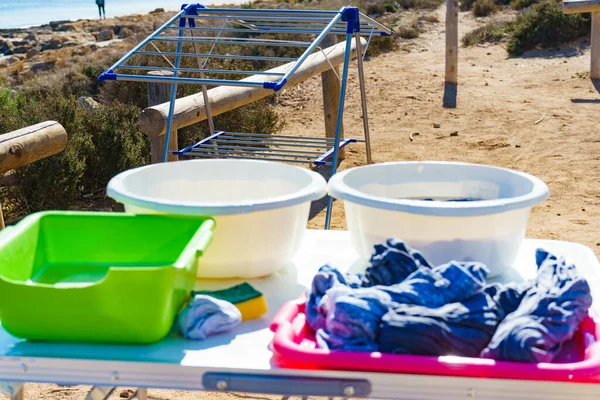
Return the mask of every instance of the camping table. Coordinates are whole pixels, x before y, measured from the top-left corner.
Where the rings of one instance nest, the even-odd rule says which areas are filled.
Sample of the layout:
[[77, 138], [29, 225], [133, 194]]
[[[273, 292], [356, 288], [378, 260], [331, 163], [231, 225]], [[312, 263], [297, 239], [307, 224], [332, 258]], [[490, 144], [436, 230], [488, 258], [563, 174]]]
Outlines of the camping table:
[[[563, 383], [361, 372], [337, 371], [315, 371], [282, 369], [272, 363], [269, 345], [273, 336], [268, 327], [270, 321], [283, 303], [299, 296], [310, 285], [313, 275], [322, 264], [329, 263], [342, 270], [357, 270], [362, 266], [351, 247], [349, 233], [345, 231], [316, 231], [310, 230], [305, 237], [302, 247], [294, 262], [278, 273], [264, 279], [252, 280], [252, 284], [264, 293], [268, 301], [269, 312], [263, 319], [242, 323], [234, 332], [213, 337], [204, 341], [186, 341], [173, 333], [159, 343], [147, 346], [40, 343], [18, 340], [0, 329], [0, 377], [12, 391], [12, 398], [22, 397], [21, 382], [45, 382], [69, 385], [95, 385], [88, 398], [101, 399], [115, 386], [193, 390], [228, 391], [304, 396], [359, 397], [409, 399], [534, 399], [555, 400], [574, 399], [579, 400], [600, 398], [600, 384]], [[572, 259], [590, 283], [595, 299], [600, 299], [599, 263], [591, 249], [575, 243], [527, 239], [522, 249], [517, 263], [524, 278], [535, 275], [534, 252], [538, 246]], [[198, 286], [211, 289], [230, 286], [234, 281], [209, 283], [198, 281]], [[144, 398], [147, 392], [141, 388], [137, 397]], [[594, 308], [598, 310], [599, 302], [595, 301]]]

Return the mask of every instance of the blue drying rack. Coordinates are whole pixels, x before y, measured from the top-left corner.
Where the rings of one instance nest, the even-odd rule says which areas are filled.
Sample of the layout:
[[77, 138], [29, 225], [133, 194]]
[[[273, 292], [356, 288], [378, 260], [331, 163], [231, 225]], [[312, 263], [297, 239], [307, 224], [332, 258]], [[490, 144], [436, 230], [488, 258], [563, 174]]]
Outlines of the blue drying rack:
[[[366, 143], [367, 162], [372, 163], [363, 64], [363, 59], [373, 35], [391, 36], [393, 31], [363, 14], [356, 7], [346, 6], [337, 11], [319, 10], [304, 10], [236, 9], [208, 8], [200, 4], [182, 5], [181, 11], [145, 39], [101, 75], [99, 81], [108, 80], [171, 83], [171, 91], [165, 143], [169, 144], [178, 84], [196, 84], [201, 86], [210, 133], [209, 137], [173, 153], [181, 156], [207, 158], [232, 158], [251, 159], [260, 158], [268, 160], [331, 166], [331, 176], [337, 171], [339, 150], [351, 143], [362, 142]], [[214, 125], [207, 90], [208, 86], [231, 86], [263, 88], [277, 92], [286, 86], [290, 78], [312, 54], [320, 52], [329, 60], [320, 45], [327, 35], [345, 35], [344, 62], [340, 79], [341, 85], [335, 138], [324, 138], [216, 131]], [[355, 40], [363, 117], [364, 139], [340, 139], [349, 66], [353, 39]], [[182, 58], [191, 57], [197, 59], [197, 68], [182, 67]], [[265, 47], [274, 54], [254, 56], [251, 49], [257, 46]], [[329, 229], [331, 217], [332, 199], [328, 198], [325, 228]], [[212, 69], [211, 60], [224, 60], [233, 67], [225, 69], [220, 65]], [[361, 35], [368, 35], [367, 45], [362, 48]], [[163, 157], [166, 162], [170, 148], [166, 144]], [[148, 71], [164, 71], [163, 75], [148, 75]], [[252, 68], [239, 67], [240, 63], [244, 66], [251, 64]], [[240, 54], [239, 49], [246, 49], [246, 54]], [[154, 65], [160, 59], [163, 65]], [[310, 36], [313, 40], [301, 40]]]

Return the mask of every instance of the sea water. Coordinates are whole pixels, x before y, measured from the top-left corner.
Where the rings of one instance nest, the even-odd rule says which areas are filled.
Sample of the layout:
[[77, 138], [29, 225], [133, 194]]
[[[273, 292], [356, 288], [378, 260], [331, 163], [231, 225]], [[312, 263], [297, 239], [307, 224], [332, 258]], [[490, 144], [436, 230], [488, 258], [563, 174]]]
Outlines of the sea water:
[[[0, 29], [22, 28], [43, 25], [52, 21], [67, 20], [90, 19], [98, 18], [98, 9], [94, 0], [0, 0]], [[182, 3], [190, 3], [183, 0], [129, 0], [125, 1], [105, 0], [106, 16], [111, 17], [132, 14], [145, 14], [158, 8], [163, 8], [167, 11], [175, 11], [180, 9]], [[208, 0], [200, 3], [205, 5], [236, 4], [248, 3], [248, 0]]]

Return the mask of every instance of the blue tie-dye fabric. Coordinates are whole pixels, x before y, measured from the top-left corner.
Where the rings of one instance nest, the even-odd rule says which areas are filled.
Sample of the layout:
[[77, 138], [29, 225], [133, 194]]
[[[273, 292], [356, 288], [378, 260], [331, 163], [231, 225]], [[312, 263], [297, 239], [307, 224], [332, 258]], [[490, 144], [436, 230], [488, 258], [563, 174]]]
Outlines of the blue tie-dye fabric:
[[376, 246], [371, 265], [363, 275], [343, 275], [329, 266], [323, 266], [313, 281], [313, 288], [307, 303], [307, 323], [315, 330], [318, 344], [322, 348], [357, 351], [378, 351], [409, 354], [479, 356], [501, 360], [539, 362], [549, 362], [556, 356], [564, 342], [570, 339], [586, 315], [591, 304], [590, 289], [585, 279], [578, 277], [575, 267], [541, 249], [536, 252], [538, 275], [535, 280], [518, 284], [485, 284], [488, 271], [484, 264], [473, 262], [452, 262], [433, 268], [420, 253], [395, 240], [388, 240], [385, 245]]

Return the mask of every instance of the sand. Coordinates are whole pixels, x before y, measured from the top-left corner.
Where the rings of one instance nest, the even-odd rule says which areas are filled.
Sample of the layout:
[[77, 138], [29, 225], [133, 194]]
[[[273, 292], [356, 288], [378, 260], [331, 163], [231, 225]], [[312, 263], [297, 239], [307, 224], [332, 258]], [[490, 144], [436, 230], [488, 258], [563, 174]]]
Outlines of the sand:
[[[502, 46], [461, 48], [459, 54], [459, 87], [457, 109], [442, 108], [444, 63], [444, 14], [441, 8], [438, 12], [440, 21], [418, 39], [403, 43], [400, 50], [376, 58], [365, 63], [374, 161], [379, 162], [398, 160], [446, 160], [482, 163], [521, 170], [536, 175], [549, 185], [552, 197], [533, 209], [527, 233], [528, 237], [573, 241], [589, 246], [600, 256], [600, 237], [594, 227], [600, 226], [600, 130], [600, 83], [594, 83], [575, 74], [589, 72], [589, 50], [579, 44], [552, 51], [536, 51], [519, 58], [508, 58]], [[277, 108], [288, 124], [284, 131], [319, 136], [323, 134], [320, 78], [315, 78], [297, 87], [286, 90], [279, 100], [284, 106]], [[362, 137], [358, 83], [354, 70], [350, 76], [345, 123], [346, 137]], [[278, 396], [150, 390], [150, 399], [274, 399]], [[61, 387], [50, 385], [27, 385], [27, 399], [84, 399], [87, 387]], [[351, 145], [341, 169], [365, 164], [365, 153], [362, 145]], [[470, 14], [460, 13], [461, 35], [484, 22], [474, 19]], [[335, 205], [332, 226], [337, 229], [345, 228], [343, 206], [338, 201]], [[308, 224], [313, 228], [322, 228], [324, 221], [323, 210]], [[419, 132], [411, 143], [408, 135]], [[113, 397], [117, 399], [122, 390], [118, 390]]]

